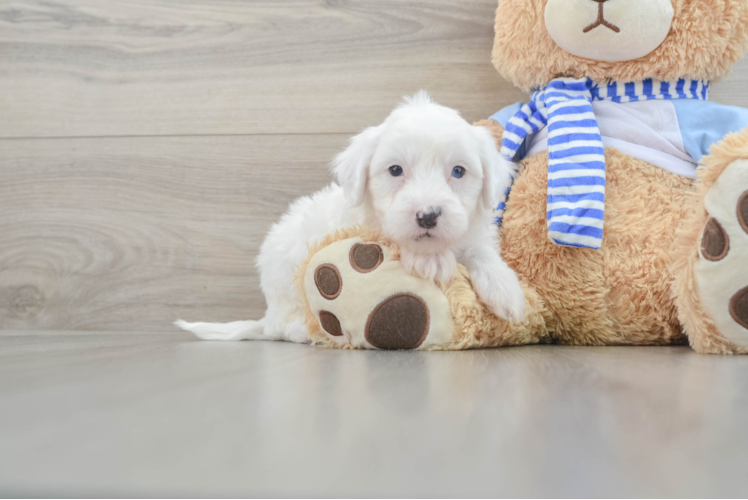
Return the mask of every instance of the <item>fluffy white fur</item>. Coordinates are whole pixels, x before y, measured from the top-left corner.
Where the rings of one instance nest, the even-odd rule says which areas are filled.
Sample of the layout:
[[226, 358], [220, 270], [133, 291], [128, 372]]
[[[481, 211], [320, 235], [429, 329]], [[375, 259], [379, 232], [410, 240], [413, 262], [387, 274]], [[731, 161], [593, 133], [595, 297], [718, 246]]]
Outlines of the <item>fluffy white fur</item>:
[[[291, 204], [289, 211], [272, 227], [263, 244], [256, 263], [261, 275], [261, 286], [268, 305], [265, 317], [257, 321], [240, 321], [224, 324], [175, 322], [178, 326], [208, 340], [268, 339], [307, 342], [306, 330], [302, 320], [302, 306], [293, 282], [294, 270], [306, 258], [309, 245], [335, 230], [361, 224], [381, 232], [400, 245], [403, 263], [411, 272], [446, 285], [455, 276], [457, 261], [467, 267], [478, 296], [497, 316], [514, 321], [523, 319], [525, 299], [516, 275], [500, 258], [493, 211], [511, 181], [515, 165], [502, 159], [488, 130], [470, 125], [456, 111], [436, 104], [422, 91], [404, 101], [381, 125], [369, 128], [351, 139], [349, 147], [334, 160], [333, 169], [337, 182], [310, 196], [300, 198]], [[439, 214], [434, 227], [424, 227], [423, 214]], [[453, 172], [456, 166], [464, 168], [464, 177], [454, 177]], [[390, 169], [398, 165], [403, 173], [396, 177]]]

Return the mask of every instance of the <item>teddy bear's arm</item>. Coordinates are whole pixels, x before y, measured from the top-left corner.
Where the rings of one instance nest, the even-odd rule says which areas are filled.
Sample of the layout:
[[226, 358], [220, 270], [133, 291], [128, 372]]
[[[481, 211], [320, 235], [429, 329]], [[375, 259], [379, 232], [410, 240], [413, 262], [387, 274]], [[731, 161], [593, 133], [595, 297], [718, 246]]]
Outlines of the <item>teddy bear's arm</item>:
[[310, 338], [314, 343], [341, 348], [451, 350], [526, 344], [548, 341], [549, 335], [546, 326], [547, 311], [540, 297], [526, 284], [522, 284], [526, 300], [525, 317], [514, 323], [496, 317], [477, 297], [466, 269], [460, 265], [452, 283], [441, 289], [433, 281], [411, 276], [399, 262], [399, 249], [380, 235], [360, 226], [332, 234], [310, 249], [310, 255], [297, 271], [296, 282], [304, 299], [305, 319]]

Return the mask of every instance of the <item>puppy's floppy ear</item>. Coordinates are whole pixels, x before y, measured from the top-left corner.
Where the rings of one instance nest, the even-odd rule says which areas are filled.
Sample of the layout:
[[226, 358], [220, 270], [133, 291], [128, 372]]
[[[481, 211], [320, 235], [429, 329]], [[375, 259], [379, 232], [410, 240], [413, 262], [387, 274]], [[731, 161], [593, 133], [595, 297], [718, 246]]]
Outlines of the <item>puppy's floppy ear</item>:
[[511, 186], [512, 180], [516, 175], [518, 165], [504, 158], [499, 152], [496, 142], [491, 133], [486, 127], [478, 126], [474, 126], [474, 132], [478, 140], [480, 152], [480, 159], [484, 175], [482, 191], [482, 200], [486, 208], [495, 209], [503, 198], [507, 189]]
[[346, 200], [354, 206], [362, 205], [364, 199], [370, 164], [381, 134], [381, 126], [367, 128], [361, 133], [351, 139], [347, 148], [334, 159], [332, 169], [336, 179], [343, 189]]

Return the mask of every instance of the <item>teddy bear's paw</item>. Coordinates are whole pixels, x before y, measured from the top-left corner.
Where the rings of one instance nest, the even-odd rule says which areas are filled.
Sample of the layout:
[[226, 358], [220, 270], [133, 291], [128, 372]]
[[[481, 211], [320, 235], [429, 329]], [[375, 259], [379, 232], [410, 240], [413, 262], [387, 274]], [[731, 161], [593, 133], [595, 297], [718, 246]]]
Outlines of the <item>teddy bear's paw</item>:
[[390, 249], [383, 245], [364, 242], [359, 236], [339, 241], [321, 249], [311, 258], [304, 277], [304, 289], [310, 310], [327, 340], [343, 347], [378, 349], [432, 349], [446, 346], [453, 338], [454, 324], [448, 299], [432, 280], [428, 280], [409, 275], [400, 261], [391, 255]]
[[735, 161], [726, 168], [708, 191], [704, 201], [709, 218], [702, 232], [700, 244], [700, 256], [695, 265], [695, 273], [700, 297], [706, 311], [714, 324], [724, 337], [735, 344], [743, 347], [748, 346], [748, 159]]

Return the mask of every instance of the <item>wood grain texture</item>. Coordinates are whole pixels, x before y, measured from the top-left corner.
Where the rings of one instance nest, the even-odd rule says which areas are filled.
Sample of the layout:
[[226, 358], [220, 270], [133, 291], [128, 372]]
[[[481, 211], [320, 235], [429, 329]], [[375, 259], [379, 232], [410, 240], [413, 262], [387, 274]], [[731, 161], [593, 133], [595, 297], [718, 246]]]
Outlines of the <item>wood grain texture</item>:
[[[480, 119], [526, 96], [497, 75], [490, 62], [496, 0], [347, 0], [195, 0], [187, 3], [179, 0], [85, 0], [17, 1], [1, 0], [0, 5], [0, 137], [28, 137], [298, 133], [352, 133], [381, 120], [401, 96], [425, 87], [443, 104], [460, 109], [469, 120]], [[729, 80], [714, 87], [714, 100], [748, 107], [748, 96], [742, 89], [748, 78], [748, 62], [743, 61]]]
[[3, 111], [0, 137], [27, 137], [303, 133], [351, 133], [382, 120], [399, 97], [425, 87], [444, 104], [461, 109], [468, 119], [481, 119], [508, 103], [521, 99], [523, 94], [499, 77], [490, 63], [495, 0], [441, 0], [419, 1], [385, 0], [193, 0], [124, 0], [4, 1], [0, 1], [0, 107]]
[[748, 59], [745, 57], [737, 63], [730, 74], [723, 81], [715, 83], [710, 91], [710, 100], [718, 103], [743, 107], [748, 109]]
[[[0, 328], [39, 329], [165, 330], [176, 317], [216, 321], [259, 317], [264, 309], [253, 261], [266, 230], [292, 199], [328, 183], [327, 164], [351, 134], [382, 120], [401, 96], [426, 87], [441, 103], [460, 109], [468, 120], [478, 120], [526, 96], [499, 77], [490, 62], [496, 0], [27, 0], [0, 0]], [[748, 61], [742, 61], [726, 81], [713, 86], [713, 101], [748, 106]]]
[[265, 308], [253, 262], [265, 233], [293, 199], [329, 184], [328, 162], [346, 144], [346, 135], [288, 136], [0, 140], [0, 328], [55, 329], [165, 330], [178, 316], [196, 320], [222, 320], [261, 317]]

